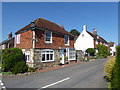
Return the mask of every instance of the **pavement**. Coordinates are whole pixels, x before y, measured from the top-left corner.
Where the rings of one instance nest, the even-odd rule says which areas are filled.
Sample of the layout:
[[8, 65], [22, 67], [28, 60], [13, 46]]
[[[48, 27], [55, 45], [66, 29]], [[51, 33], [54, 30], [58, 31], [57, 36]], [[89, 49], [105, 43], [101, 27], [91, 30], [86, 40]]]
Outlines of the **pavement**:
[[95, 60], [87, 62], [81, 63], [77, 63], [69, 65], [60, 66], [55, 68], [47, 69], [42, 71], [38, 71], [38, 73], [29, 75], [15, 76], [4, 76], [3, 75], [2, 80], [6, 88], [15, 88], [15, 89], [16, 90], [16, 88], [23, 88], [26, 90], [28, 88], [33, 90], [37, 90], [49, 88], [107, 88], [107, 84], [104, 80], [103, 77], [105, 75], [104, 72], [104, 65], [106, 61], [106, 59], [98, 59], [100, 60]]

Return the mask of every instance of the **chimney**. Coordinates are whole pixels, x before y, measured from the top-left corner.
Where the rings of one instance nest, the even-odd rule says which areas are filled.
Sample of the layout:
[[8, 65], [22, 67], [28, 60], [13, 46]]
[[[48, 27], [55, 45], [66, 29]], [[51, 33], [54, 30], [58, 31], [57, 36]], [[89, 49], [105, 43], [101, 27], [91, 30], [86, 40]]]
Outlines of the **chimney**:
[[32, 28], [35, 26], [35, 22], [32, 22], [30, 23]]
[[64, 29], [64, 25], [61, 25], [61, 28]]
[[8, 39], [12, 38], [12, 31], [9, 35], [8, 33]]
[[84, 29], [86, 32], [87, 28], [87, 27], [84, 23], [83, 27], [83, 31]]
[[94, 36], [95, 35], [97, 35], [97, 30], [95, 28], [93, 31]]

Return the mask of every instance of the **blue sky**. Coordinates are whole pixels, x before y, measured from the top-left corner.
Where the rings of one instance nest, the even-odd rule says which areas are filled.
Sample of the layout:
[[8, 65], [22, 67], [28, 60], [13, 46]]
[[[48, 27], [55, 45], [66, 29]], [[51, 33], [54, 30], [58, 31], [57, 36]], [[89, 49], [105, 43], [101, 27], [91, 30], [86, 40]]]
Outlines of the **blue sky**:
[[96, 28], [98, 32], [98, 36], [99, 35], [108, 41], [114, 41], [117, 45], [118, 39], [118, 3], [116, 2], [70, 2], [28, 2], [3, 2], [2, 5], [2, 38], [3, 40], [7, 39], [8, 35], [8, 33], [12, 32], [14, 33], [21, 28], [28, 24], [32, 21], [38, 18], [43, 18], [53, 22], [59, 25], [64, 25], [66, 30], [69, 31], [72, 29], [76, 29], [80, 32], [82, 32], [82, 28], [85, 23], [87, 26], [87, 30], [91, 32], [92, 32], [94, 28]]

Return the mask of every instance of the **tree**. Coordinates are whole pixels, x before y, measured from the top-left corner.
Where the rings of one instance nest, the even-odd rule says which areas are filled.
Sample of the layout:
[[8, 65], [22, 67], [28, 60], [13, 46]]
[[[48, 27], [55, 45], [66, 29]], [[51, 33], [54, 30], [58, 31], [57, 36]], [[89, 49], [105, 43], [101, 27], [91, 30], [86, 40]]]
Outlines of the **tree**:
[[80, 34], [80, 32], [75, 29], [73, 29], [69, 32], [72, 34], [76, 36], [79, 36]]
[[89, 48], [85, 51], [91, 56], [94, 56], [95, 52], [95, 49], [93, 48]]
[[100, 58], [105, 58], [110, 55], [110, 52], [109, 52], [107, 47], [104, 45], [98, 44], [97, 46], [98, 52], [98, 56], [102, 57]]

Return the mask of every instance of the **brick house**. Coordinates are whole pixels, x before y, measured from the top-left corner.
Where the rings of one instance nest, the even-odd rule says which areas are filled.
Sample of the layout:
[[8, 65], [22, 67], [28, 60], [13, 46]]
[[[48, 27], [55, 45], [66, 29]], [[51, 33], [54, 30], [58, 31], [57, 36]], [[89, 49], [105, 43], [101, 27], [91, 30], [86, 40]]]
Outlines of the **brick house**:
[[95, 28], [93, 31], [93, 33], [92, 33], [87, 30], [87, 26], [85, 24], [83, 27], [83, 31], [82, 32], [76, 40], [75, 45], [75, 49], [78, 50], [82, 50], [84, 53], [85, 54], [87, 49], [89, 48], [93, 48], [96, 49], [97, 53], [98, 51], [97, 50], [97, 46], [98, 44], [102, 44], [108, 47], [108, 49], [110, 49], [108, 45], [108, 42], [100, 36], [97, 34], [97, 30]]
[[68, 61], [75, 61], [76, 59], [76, 53], [74, 47], [74, 36], [68, 32], [64, 29], [64, 26], [61, 26], [61, 27], [55, 23], [52, 22], [41, 18], [39, 18], [19, 30], [15, 33], [15, 47], [22, 49], [23, 53], [25, 53], [26, 59], [27, 64], [31, 67], [34, 67], [39, 69], [43, 68], [50, 67], [57, 65], [60, 63], [65, 64], [65, 57], [68, 57]]
[[8, 48], [9, 49], [10, 48], [14, 48], [14, 37], [12, 37], [12, 31], [9, 35], [8, 33], [8, 39], [1, 42], [0, 45], [0, 50]]

